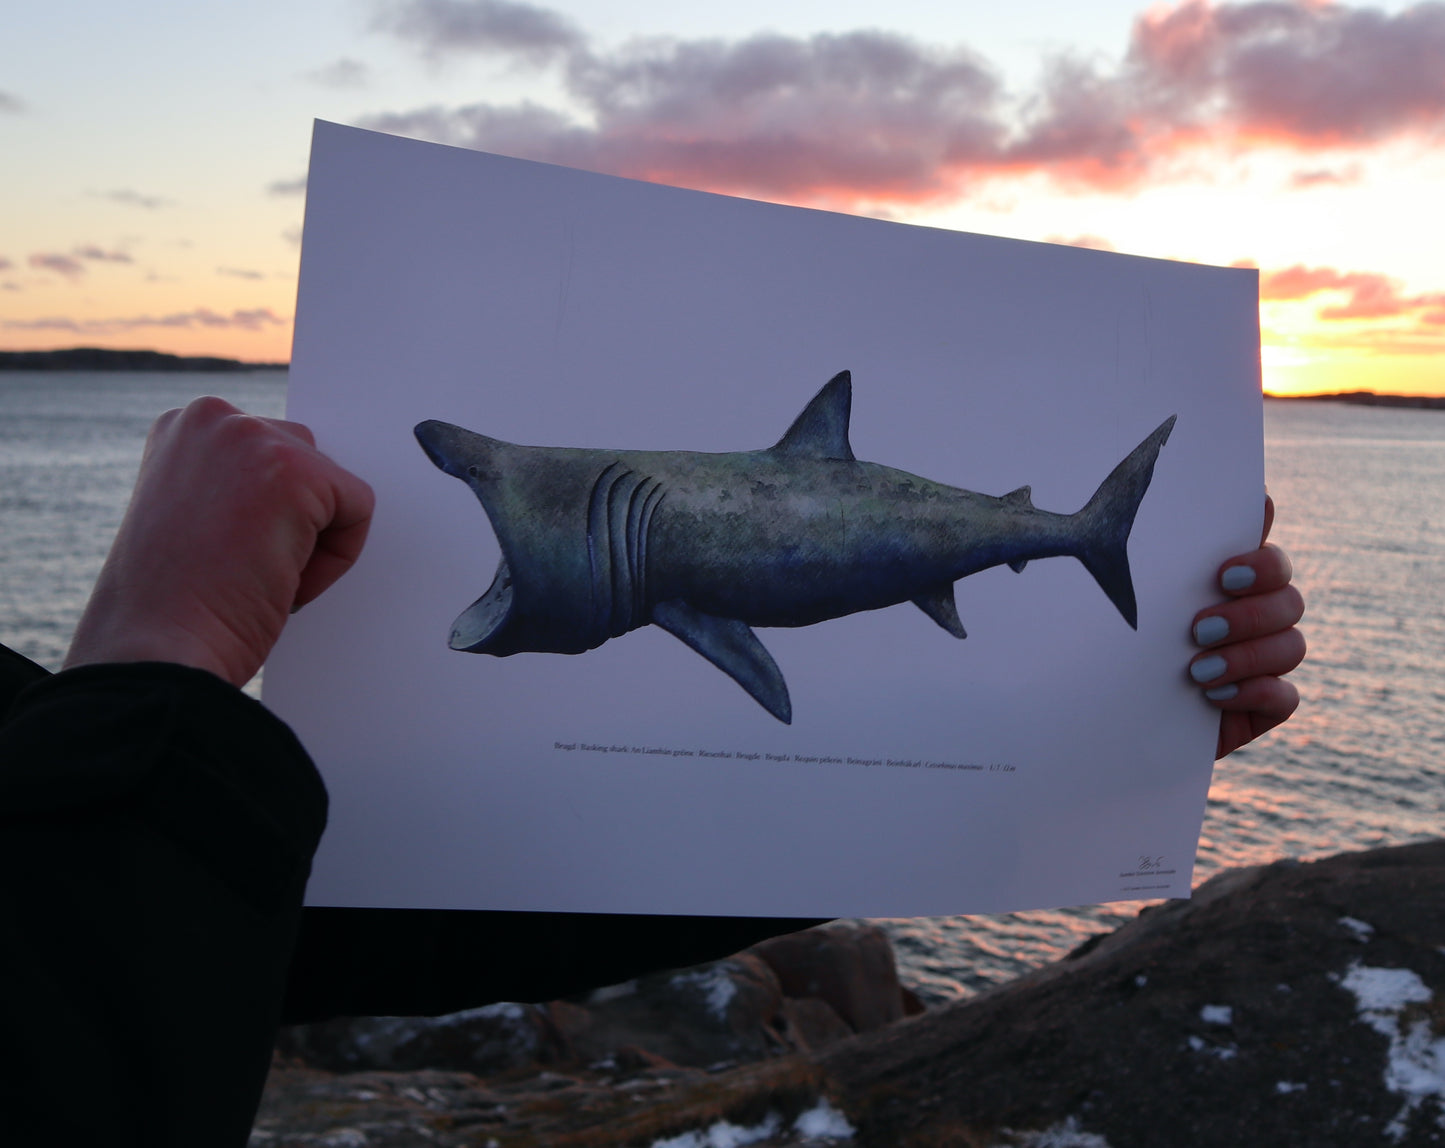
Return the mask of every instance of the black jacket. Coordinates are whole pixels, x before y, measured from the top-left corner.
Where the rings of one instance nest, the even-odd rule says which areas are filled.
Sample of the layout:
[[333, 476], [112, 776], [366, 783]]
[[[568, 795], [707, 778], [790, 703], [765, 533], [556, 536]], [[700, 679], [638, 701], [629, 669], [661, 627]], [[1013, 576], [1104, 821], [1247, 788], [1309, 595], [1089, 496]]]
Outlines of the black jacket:
[[542, 1000], [728, 954], [764, 937], [818, 923], [814, 920], [302, 908], [305, 881], [326, 819], [326, 791], [308, 755], [285, 725], [237, 689], [203, 671], [157, 663], [85, 667], [53, 675], [0, 645], [0, 1049], [0, 1143], [223, 1146], [246, 1144], [278, 1025], [339, 1015], [438, 1014], [501, 1000]]

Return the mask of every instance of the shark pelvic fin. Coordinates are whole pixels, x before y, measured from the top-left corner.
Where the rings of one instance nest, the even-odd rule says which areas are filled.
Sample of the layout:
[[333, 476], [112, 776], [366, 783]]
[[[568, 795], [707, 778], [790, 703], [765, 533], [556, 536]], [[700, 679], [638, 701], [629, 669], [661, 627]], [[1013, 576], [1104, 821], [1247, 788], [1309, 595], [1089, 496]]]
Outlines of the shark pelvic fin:
[[967, 636], [957, 612], [953, 583], [949, 583], [929, 593], [913, 598], [912, 602], [943, 629], [960, 640]]
[[1016, 573], [1022, 573], [1028, 564], [1029, 559], [1023, 558], [1012, 561], [1008, 563], [1009, 568]]
[[783, 437], [772, 449], [778, 453], [809, 458], [853, 461], [855, 457], [849, 441], [849, 428], [851, 409], [851, 373], [845, 370], [834, 376], [814, 397], [795, 420]]
[[747, 625], [739, 620], [719, 617], [699, 612], [680, 598], [655, 604], [651, 612], [652, 622], [678, 638], [740, 684], [745, 691], [782, 723], [791, 724], [791, 704], [785, 680], [770, 654]]

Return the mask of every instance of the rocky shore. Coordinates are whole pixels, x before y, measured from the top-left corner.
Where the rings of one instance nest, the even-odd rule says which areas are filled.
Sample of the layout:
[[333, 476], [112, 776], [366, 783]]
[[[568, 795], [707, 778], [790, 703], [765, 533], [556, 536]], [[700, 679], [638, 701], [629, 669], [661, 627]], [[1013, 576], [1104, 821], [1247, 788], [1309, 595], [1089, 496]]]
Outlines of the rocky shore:
[[725, 961], [603, 989], [582, 1000], [495, 1006], [442, 1018], [371, 1018], [299, 1027], [284, 1033], [252, 1139], [253, 1148], [397, 1148], [401, 1146], [718, 1148], [814, 1144], [983, 1148], [1225, 1148], [1441, 1144], [1445, 1134], [1445, 904], [1445, 841], [1226, 872], [1202, 886], [1191, 901], [1166, 902], [1051, 965], [969, 1000], [926, 1010], [898, 980], [887, 938], [876, 928], [838, 925], [772, 940]]

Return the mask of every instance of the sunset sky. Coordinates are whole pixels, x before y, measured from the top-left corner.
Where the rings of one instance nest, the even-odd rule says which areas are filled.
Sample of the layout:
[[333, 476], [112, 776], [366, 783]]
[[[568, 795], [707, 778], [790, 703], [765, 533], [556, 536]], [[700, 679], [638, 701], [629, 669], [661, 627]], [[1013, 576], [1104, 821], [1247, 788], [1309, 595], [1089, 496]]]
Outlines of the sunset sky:
[[245, 5], [196, 4], [190, 0], [52, 0], [7, 11], [0, 73], [0, 350], [100, 344], [279, 361], [289, 356], [309, 132], [315, 118], [725, 193], [1034, 240], [1082, 243], [1134, 254], [1260, 267], [1265, 387], [1279, 393], [1360, 389], [1445, 394], [1445, 3], [1353, 5], [1289, 0], [1144, 6], [1113, 0], [899, 0], [679, 5], [669, 0], [563, 0], [552, 6], [489, 0], [253, 0]]

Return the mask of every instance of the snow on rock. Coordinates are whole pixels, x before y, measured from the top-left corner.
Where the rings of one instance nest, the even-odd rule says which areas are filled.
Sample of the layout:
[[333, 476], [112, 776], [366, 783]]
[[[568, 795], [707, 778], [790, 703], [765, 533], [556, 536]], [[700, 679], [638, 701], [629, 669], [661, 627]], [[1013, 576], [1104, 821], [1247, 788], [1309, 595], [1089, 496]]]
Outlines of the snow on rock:
[[[725, 1120], [717, 1122], [702, 1130], [692, 1131], [654, 1141], [650, 1148], [739, 1148], [778, 1136], [783, 1129], [783, 1120], [775, 1113], [769, 1113], [762, 1122], [749, 1126], [737, 1125]], [[836, 1142], [852, 1140], [855, 1130], [842, 1113], [831, 1105], [826, 1098], [820, 1098], [814, 1107], [799, 1114], [792, 1123], [791, 1131], [800, 1143], [821, 1140]], [[1060, 1144], [1057, 1148], [1073, 1148], [1072, 1144]], [[1087, 1148], [1081, 1143], [1078, 1148]]]
[[815, 1107], [800, 1113], [793, 1123], [793, 1130], [803, 1139], [822, 1139], [845, 1140], [850, 1139], [855, 1135], [855, 1130], [842, 1113], [831, 1105], [826, 1098], [820, 1098]]
[[[1386, 1089], [1405, 1098], [1404, 1107], [1384, 1130], [1396, 1141], [1404, 1136], [1409, 1116], [1428, 1100], [1445, 1101], [1445, 1041], [1432, 1032], [1428, 1018], [1409, 1006], [1429, 1003], [1434, 996], [1416, 973], [1409, 969], [1369, 967], [1355, 962], [1339, 983], [1356, 997], [1360, 1018], [1390, 1040], [1384, 1077]], [[1445, 1128], [1445, 1114], [1437, 1111], [1436, 1122]]]
[[1007, 1145], [1011, 1148], [1110, 1148], [1103, 1136], [1081, 1130], [1076, 1117], [1071, 1116], [1046, 1129], [1039, 1131], [1016, 1132], [1012, 1130], [1004, 1130], [998, 1144]]
[[1306, 1091], [1309, 1086], [1305, 1083], [1282, 1081], [1278, 1081], [1275, 1086], [1276, 1092], [1281, 1095], [1287, 1095], [1292, 1093]]
[[595, 990], [589, 994], [586, 1002], [590, 1005], [599, 1005], [627, 997], [637, 995], [639, 986], [637, 980], [633, 979], [614, 985], [606, 986]]
[[1235, 1058], [1239, 1052], [1237, 1046], [1230, 1044], [1216, 1045], [1208, 1042], [1196, 1035], [1189, 1035], [1188, 1044], [1191, 1050], [1213, 1056], [1221, 1060], [1230, 1060]]
[[369, 1138], [360, 1129], [352, 1128], [341, 1128], [329, 1132], [316, 1141], [318, 1148], [365, 1148], [369, 1143]]
[[1373, 937], [1375, 930], [1373, 926], [1366, 922], [1350, 916], [1342, 916], [1338, 919], [1338, 923], [1349, 931], [1355, 939], [1363, 943], [1368, 941]]
[[1232, 1007], [1227, 1005], [1206, 1005], [1201, 1008], [1200, 1016], [1203, 1023], [1224, 1026], [1229, 1026], [1233, 1024]]
[[728, 1008], [738, 991], [736, 983], [725, 966], [719, 963], [698, 970], [675, 974], [671, 982], [674, 987], [681, 988], [690, 987], [700, 990], [704, 995], [707, 1008], [719, 1023], [727, 1021]]
[[733, 1124], [727, 1121], [718, 1121], [704, 1130], [687, 1132], [674, 1137], [654, 1141], [651, 1148], [740, 1148], [774, 1136], [781, 1128], [781, 1119], [774, 1113], [770, 1113], [764, 1120], [756, 1125], [748, 1127]]

